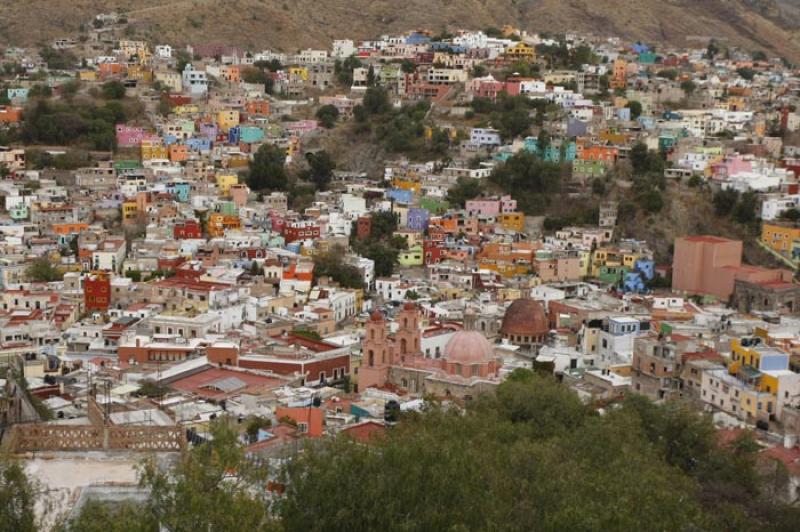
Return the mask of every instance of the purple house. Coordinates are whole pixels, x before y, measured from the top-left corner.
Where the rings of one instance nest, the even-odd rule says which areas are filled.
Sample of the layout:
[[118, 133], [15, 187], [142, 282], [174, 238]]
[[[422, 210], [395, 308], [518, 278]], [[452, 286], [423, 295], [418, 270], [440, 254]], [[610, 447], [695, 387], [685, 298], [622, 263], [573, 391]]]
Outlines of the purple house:
[[416, 231], [424, 231], [428, 227], [430, 215], [428, 209], [412, 207], [408, 209], [407, 218], [407, 228]]
[[216, 140], [218, 133], [218, 128], [216, 124], [200, 124], [199, 136], [204, 137], [212, 141], [212, 142]]

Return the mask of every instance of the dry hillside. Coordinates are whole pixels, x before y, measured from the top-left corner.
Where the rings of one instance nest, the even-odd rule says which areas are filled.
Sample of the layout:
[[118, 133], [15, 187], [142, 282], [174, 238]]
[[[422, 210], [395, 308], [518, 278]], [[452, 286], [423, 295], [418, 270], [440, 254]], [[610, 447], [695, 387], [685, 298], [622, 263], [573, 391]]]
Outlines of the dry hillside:
[[255, 47], [269, 47], [291, 50], [302, 47], [327, 45], [331, 39], [344, 37], [369, 38], [384, 32], [423, 28], [432, 29], [478, 28], [494, 25], [513, 24], [531, 30], [564, 31], [571, 30], [683, 45], [693, 42], [691, 38], [713, 36], [748, 49], [766, 49], [800, 61], [799, 0], [406, 0], [402, 2], [383, 0], [1, 0], [0, 5], [0, 45], [12, 43], [30, 45], [71, 34], [96, 13], [127, 10], [136, 22], [137, 33], [158, 40], [181, 44], [201, 41], [226, 42]]

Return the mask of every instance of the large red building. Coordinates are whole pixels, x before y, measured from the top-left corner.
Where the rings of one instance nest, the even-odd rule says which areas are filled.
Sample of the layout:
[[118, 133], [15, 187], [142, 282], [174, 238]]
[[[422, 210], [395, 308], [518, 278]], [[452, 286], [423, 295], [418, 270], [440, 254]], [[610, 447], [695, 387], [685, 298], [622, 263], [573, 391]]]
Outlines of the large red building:
[[110, 283], [110, 275], [106, 272], [96, 271], [88, 274], [84, 279], [84, 303], [86, 311], [107, 311], [109, 307], [110, 303], [111, 288]]
[[319, 238], [321, 230], [319, 225], [310, 221], [297, 221], [287, 223], [283, 229], [283, 235], [286, 243], [290, 243], [295, 241], [302, 240]]
[[173, 238], [177, 240], [184, 239], [200, 239], [203, 237], [201, 224], [196, 220], [187, 220], [176, 222], [173, 228]]

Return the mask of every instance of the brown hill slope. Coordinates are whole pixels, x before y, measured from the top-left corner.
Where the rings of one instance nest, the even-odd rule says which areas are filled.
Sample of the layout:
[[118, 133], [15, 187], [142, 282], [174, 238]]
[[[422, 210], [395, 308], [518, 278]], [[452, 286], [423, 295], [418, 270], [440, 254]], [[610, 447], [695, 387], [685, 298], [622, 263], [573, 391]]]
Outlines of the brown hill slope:
[[800, 13], [797, 0], [406, 0], [402, 2], [383, 0], [3, 0], [0, 4], [0, 43], [30, 45], [72, 33], [96, 13], [127, 10], [136, 22], [137, 34], [179, 44], [204, 41], [223, 42], [255, 47], [270, 47], [292, 50], [302, 47], [327, 45], [334, 37], [370, 38], [385, 32], [422, 28], [438, 31], [447, 28], [481, 28], [491, 25], [513, 24], [529, 30], [564, 31], [571, 30], [683, 45], [692, 42], [691, 37], [711, 36], [748, 49], [766, 49], [800, 62]]

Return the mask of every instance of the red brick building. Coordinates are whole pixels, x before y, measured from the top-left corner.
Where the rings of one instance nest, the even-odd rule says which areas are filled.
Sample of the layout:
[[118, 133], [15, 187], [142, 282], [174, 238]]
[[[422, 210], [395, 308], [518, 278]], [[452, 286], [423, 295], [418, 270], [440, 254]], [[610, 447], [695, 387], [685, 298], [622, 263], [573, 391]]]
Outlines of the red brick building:
[[110, 283], [110, 275], [106, 272], [98, 272], [90, 272], [84, 279], [84, 303], [86, 311], [107, 311], [109, 307], [111, 290]]

